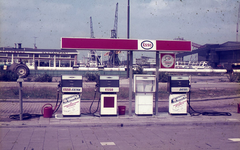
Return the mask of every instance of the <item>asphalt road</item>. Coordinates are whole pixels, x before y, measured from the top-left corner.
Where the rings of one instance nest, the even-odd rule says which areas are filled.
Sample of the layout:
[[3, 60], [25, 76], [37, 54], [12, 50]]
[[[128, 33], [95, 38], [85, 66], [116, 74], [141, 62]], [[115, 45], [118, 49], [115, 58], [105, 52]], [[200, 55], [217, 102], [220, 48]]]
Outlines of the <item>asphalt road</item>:
[[180, 126], [176, 125], [170, 126], [151, 126], [109, 127], [53, 127], [39, 128], [35, 127], [25, 128], [1, 128], [1, 137], [0, 148], [4, 150], [12, 149], [13, 150], [25, 149], [30, 150], [75, 150], [87, 150], [91, 149], [94, 150], [203, 150], [211, 149], [226, 150], [238, 150], [240, 146], [240, 125], [218, 125], [211, 124], [200, 126], [192, 125]]

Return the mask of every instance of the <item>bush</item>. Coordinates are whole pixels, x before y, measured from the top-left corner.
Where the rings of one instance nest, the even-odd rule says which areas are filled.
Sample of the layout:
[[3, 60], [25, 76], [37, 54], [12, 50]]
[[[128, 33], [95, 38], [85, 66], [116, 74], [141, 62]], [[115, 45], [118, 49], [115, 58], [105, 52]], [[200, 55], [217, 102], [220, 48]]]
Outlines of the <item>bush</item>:
[[85, 76], [87, 79], [87, 81], [92, 82], [97, 82], [99, 80], [99, 76], [101, 76], [97, 73], [87, 72], [85, 75]]
[[159, 72], [159, 82], [167, 82], [168, 81], [168, 77], [169, 75], [168, 74], [163, 72]]
[[143, 74], [143, 68], [141, 66], [137, 66], [133, 68], [133, 74]]
[[35, 75], [37, 76], [33, 77], [33, 81], [36, 82], [52, 82], [52, 76], [49, 75], [45, 73], [46, 74]]
[[240, 74], [238, 74], [238, 76], [236, 80], [236, 82], [240, 82]]
[[228, 74], [227, 76], [229, 80], [229, 82], [240, 82], [240, 74], [236, 74], [235, 73], [231, 74]]
[[0, 71], [0, 81], [17, 81], [18, 77], [18, 75], [8, 70], [3, 70], [3, 66], [1, 66]]

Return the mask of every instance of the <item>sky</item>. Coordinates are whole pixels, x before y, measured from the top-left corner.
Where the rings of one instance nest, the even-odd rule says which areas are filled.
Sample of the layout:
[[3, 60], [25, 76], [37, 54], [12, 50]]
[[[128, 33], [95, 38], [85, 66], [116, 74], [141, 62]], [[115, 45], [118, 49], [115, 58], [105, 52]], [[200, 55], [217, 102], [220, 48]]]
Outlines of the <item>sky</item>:
[[[118, 2], [118, 38], [127, 39], [127, 0], [40, 0], [0, 0], [0, 47], [14, 46], [14, 43], [22, 43], [22, 47], [33, 48], [35, 41], [38, 49], [61, 49], [60, 42], [61, 37], [90, 37], [90, 16], [92, 17], [94, 34], [95, 38], [110, 38], [111, 34], [111, 30], [114, 26], [114, 21], [116, 6]], [[238, 17], [238, 12], [240, 0], [151, 0], [130, 0], [130, 39], [172, 40], [179, 37], [201, 45], [208, 44], [221, 44], [230, 41], [236, 41], [236, 29]]]

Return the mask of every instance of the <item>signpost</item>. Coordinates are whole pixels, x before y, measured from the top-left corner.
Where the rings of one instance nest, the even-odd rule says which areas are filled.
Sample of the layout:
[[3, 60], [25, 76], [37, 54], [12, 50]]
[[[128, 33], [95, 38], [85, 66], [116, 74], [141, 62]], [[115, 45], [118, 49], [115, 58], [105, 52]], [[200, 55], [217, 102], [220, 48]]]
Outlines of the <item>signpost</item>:
[[175, 53], [161, 53], [160, 56], [160, 67], [163, 68], [175, 68]]
[[[191, 41], [182, 41], [160, 40], [145, 40], [123, 39], [107, 39], [85, 38], [72, 38], [64, 37], [66, 38], [61, 38], [61, 48], [64, 49], [90, 50], [92, 49], [97, 50], [113, 50], [130, 51], [130, 66], [129, 68], [130, 70], [129, 87], [132, 88], [132, 63], [133, 59], [132, 54], [133, 51], [156, 52], [156, 73], [155, 73], [157, 81], [158, 81], [159, 56], [159, 52], [178, 52], [176, 51], [185, 52], [190, 52], [191, 50]], [[166, 54], [161, 54], [161, 68], [174, 68], [175, 62], [175, 54], [173, 53], [168, 53]], [[156, 86], [155, 101], [155, 115], [159, 114], [158, 113], [158, 86]], [[129, 111], [132, 111], [132, 94], [130, 93], [129, 96]], [[133, 112], [129, 112], [129, 116], [131, 116]], [[131, 90], [128, 91], [131, 92], [133, 91]]]

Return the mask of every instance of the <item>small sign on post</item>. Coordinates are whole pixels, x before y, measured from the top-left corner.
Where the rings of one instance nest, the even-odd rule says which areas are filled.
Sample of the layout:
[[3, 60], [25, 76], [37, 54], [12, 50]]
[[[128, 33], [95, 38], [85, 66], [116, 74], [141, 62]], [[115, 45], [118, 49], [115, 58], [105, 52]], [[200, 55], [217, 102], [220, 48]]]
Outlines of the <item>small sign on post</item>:
[[160, 68], [175, 68], [175, 53], [161, 53], [160, 56]]

